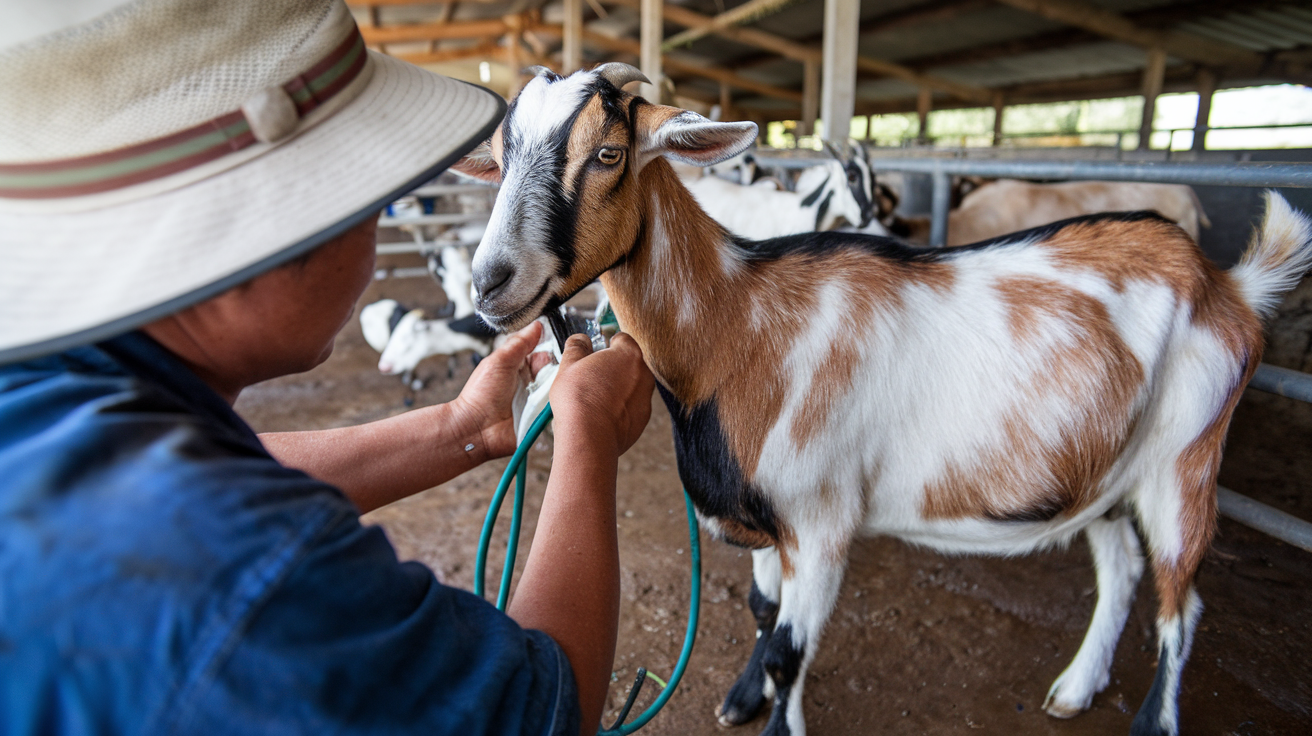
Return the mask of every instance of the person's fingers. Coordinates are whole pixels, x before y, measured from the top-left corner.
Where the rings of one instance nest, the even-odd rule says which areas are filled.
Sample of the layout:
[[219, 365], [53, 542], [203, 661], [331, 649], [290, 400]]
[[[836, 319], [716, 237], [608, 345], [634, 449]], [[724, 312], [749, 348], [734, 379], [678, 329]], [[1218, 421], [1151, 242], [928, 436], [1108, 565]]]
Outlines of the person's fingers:
[[528, 358], [531, 377], [536, 378], [540, 370], [544, 367], [550, 364], [552, 360], [552, 356], [546, 352], [540, 351], [529, 354]]
[[593, 353], [590, 339], [586, 335], [576, 334], [569, 337], [562, 352], [561, 363], [562, 370]]
[[513, 363], [517, 363], [524, 360], [538, 343], [541, 336], [542, 326], [539, 322], [535, 321], [511, 336], [502, 347], [502, 351], [505, 356], [503, 359]]

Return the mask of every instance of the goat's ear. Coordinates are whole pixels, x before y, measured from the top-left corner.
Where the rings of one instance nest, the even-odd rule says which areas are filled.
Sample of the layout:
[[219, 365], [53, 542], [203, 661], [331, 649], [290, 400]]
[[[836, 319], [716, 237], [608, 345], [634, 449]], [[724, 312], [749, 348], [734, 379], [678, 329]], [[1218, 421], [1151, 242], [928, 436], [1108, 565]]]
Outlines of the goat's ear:
[[702, 167], [709, 166], [733, 157], [751, 145], [757, 137], [757, 125], [750, 122], [714, 122], [694, 113], [669, 106], [646, 104], [639, 106], [635, 120], [636, 147], [642, 164], [661, 154], [680, 163]]
[[500, 167], [492, 154], [490, 140], [482, 142], [451, 167], [452, 171], [483, 181], [494, 183], [500, 183], [501, 178]]

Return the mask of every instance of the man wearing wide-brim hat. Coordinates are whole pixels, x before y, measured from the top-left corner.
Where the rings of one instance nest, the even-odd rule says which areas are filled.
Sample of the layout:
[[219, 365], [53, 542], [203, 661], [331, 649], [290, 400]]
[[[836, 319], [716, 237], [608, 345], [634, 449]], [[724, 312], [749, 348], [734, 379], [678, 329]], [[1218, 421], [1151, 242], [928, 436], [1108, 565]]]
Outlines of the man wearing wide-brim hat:
[[570, 340], [551, 397], [556, 417], [556, 458], [532, 551], [507, 617], [471, 594], [442, 585], [421, 565], [399, 562], [380, 530], [360, 526], [359, 513], [427, 488], [514, 448], [510, 398], [539, 330], [522, 332], [480, 365], [457, 400], [361, 427], [257, 437], [230, 407], [244, 386], [322, 363], [372, 274], [377, 212], [390, 200], [435, 176], [491, 133], [506, 107], [496, 95], [367, 51], [342, 0], [6, 0], [0, 6], [0, 733], [351, 733], [570, 734], [595, 730], [609, 678], [619, 604], [614, 499], [616, 458], [638, 437], [648, 417], [653, 381], [631, 339], [593, 355], [586, 340]]

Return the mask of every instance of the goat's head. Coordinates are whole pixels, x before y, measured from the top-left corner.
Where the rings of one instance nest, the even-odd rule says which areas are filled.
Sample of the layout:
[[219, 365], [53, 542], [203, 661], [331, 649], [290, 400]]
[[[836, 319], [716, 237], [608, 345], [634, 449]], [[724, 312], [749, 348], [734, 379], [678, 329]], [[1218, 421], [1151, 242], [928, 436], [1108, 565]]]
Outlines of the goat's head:
[[835, 212], [834, 214], [843, 216], [852, 226], [865, 227], [877, 214], [873, 174], [863, 149], [857, 141], [850, 141], [841, 148], [827, 141], [823, 145], [841, 168], [843, 180], [850, 198], [834, 203], [840, 205], [845, 205], [850, 212]]
[[524, 87], [486, 147], [465, 158], [454, 167], [465, 174], [501, 182], [501, 188], [473, 263], [473, 281], [478, 311], [489, 324], [501, 330], [517, 329], [564, 301], [624, 258], [639, 236], [645, 199], [638, 180], [643, 169], [660, 155], [695, 166], [706, 166], [736, 155], [756, 138], [755, 123], [717, 123], [675, 107], [655, 105], [621, 90], [628, 81], [646, 81], [638, 70], [626, 64], [611, 63], [564, 78], [544, 69]]

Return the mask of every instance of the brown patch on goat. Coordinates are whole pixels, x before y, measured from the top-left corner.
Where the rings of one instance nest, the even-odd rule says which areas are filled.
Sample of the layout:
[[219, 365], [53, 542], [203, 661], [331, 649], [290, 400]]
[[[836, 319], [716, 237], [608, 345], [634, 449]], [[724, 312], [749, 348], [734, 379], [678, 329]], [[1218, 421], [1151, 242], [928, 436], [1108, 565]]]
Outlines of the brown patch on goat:
[[1156, 282], [1168, 285], [1183, 299], [1193, 296], [1192, 286], [1204, 279], [1204, 266], [1210, 265], [1190, 237], [1174, 223], [1158, 220], [1123, 221], [1109, 219], [1077, 222], [1062, 228], [1037, 245], [1052, 256], [1058, 267], [1094, 272], [1106, 279], [1118, 293], [1124, 290], [1126, 282], [1132, 280]]
[[802, 406], [795, 414], [791, 427], [791, 437], [796, 447], [801, 450], [819, 433], [836, 402], [851, 385], [854, 371], [860, 360], [860, 352], [851, 342], [841, 340], [833, 343], [829, 353], [812, 375], [811, 384]]
[[[1101, 301], [1089, 295], [1053, 281], [1029, 277], [1015, 277], [1002, 280], [995, 286], [1008, 310], [1011, 333], [1021, 351], [1040, 351], [1044, 372], [1036, 373], [1003, 421], [1001, 439], [968, 468], [949, 464], [941, 476], [926, 485], [921, 513], [927, 518], [975, 518], [1040, 522], [1062, 514], [1076, 514], [1097, 498], [1100, 483], [1119, 456], [1136, 422], [1130, 410], [1143, 382], [1143, 368], [1121, 338]], [[1055, 439], [1044, 438], [1028, 421], [1023, 406], [1059, 397], [1084, 413], [1060, 431]], [[1064, 344], [1050, 345], [1039, 342], [1045, 333], [1042, 323], [1057, 320], [1076, 332]]]

